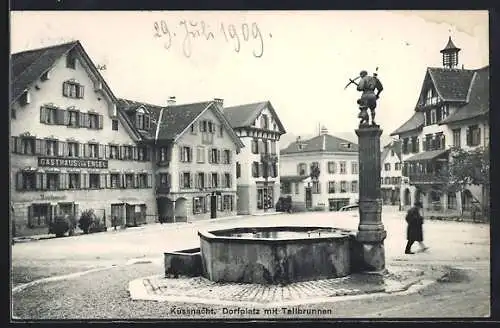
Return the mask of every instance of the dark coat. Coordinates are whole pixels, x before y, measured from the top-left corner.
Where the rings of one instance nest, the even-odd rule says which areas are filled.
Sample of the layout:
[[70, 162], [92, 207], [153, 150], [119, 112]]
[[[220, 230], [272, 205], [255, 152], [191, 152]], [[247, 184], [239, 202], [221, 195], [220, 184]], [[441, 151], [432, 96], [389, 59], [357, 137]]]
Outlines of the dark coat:
[[417, 207], [413, 207], [407, 212], [406, 219], [408, 224], [407, 231], [407, 240], [414, 241], [423, 241], [423, 232], [422, 228], [423, 222], [423, 217], [421, 216]]

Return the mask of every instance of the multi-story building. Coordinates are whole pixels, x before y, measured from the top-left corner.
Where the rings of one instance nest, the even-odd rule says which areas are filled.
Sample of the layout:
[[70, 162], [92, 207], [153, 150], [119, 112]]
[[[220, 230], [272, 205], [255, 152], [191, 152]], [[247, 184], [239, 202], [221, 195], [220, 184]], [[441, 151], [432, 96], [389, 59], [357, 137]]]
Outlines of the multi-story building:
[[471, 210], [474, 202], [484, 205], [488, 198], [483, 199], [483, 186], [470, 185], [462, 191], [448, 190], [446, 175], [441, 174], [448, 166], [450, 158], [450, 148], [457, 147], [469, 150], [478, 147], [487, 147], [489, 143], [489, 66], [478, 69], [457, 69], [459, 48], [455, 46], [450, 38], [446, 46], [441, 52], [443, 56], [443, 68], [427, 68], [420, 94], [412, 117], [390, 135], [399, 136], [402, 142], [402, 157], [403, 163], [401, 197], [402, 205], [407, 208], [417, 199], [422, 201], [427, 211], [445, 213], [452, 215], [460, 214], [465, 215]]
[[47, 233], [47, 226], [56, 215], [68, 214], [78, 216], [82, 210], [93, 209], [98, 217], [109, 219], [113, 215], [123, 219], [122, 224], [137, 224], [146, 221], [146, 213], [152, 215], [147, 217], [153, 220], [156, 212], [152, 173], [151, 150], [149, 146], [142, 144], [140, 136], [131, 129], [117, 110], [115, 96], [106, 83], [79, 42], [75, 42], [17, 53], [11, 56], [12, 70], [10, 109], [10, 127], [11, 143], [10, 147], [11, 201], [14, 212], [15, 231], [17, 235]]
[[[154, 148], [155, 197], [161, 222], [171, 222], [231, 216], [236, 214], [236, 168], [235, 159], [243, 144], [229, 124], [222, 111], [222, 98], [204, 102], [176, 105], [174, 97], [170, 97], [167, 106], [159, 106], [122, 99], [120, 109], [127, 114], [127, 118], [143, 137], [149, 140]], [[145, 132], [141, 127], [150, 120], [155, 121], [153, 134]]]
[[[281, 197], [292, 196], [293, 207], [311, 209], [317, 207], [323, 207], [331, 211], [335, 211], [346, 205], [358, 202], [359, 182], [358, 149], [358, 145], [349, 141], [329, 135], [327, 130], [323, 128], [320, 135], [308, 140], [298, 139], [280, 152], [281, 159], [280, 164], [282, 190]], [[315, 168], [319, 168], [319, 175], [316, 179], [310, 177]]]
[[238, 199], [237, 204], [238, 214], [254, 214], [266, 211], [274, 211], [280, 188], [280, 177], [279, 164], [280, 160], [279, 147], [279, 138], [286, 132], [275, 110], [269, 101], [224, 108], [224, 113], [235, 132], [245, 146], [237, 156], [237, 189]]
[[385, 146], [384, 147], [381, 154], [381, 191], [383, 204], [388, 205], [399, 205], [402, 166], [401, 157], [401, 145], [399, 141], [393, 141]]

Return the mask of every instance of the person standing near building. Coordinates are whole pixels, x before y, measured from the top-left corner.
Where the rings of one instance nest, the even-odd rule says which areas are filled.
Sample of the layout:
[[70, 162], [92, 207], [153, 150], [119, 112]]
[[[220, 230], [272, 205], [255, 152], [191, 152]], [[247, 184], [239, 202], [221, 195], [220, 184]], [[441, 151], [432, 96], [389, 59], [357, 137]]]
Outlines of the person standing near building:
[[411, 251], [411, 247], [415, 241], [419, 243], [421, 251], [425, 251], [429, 248], [423, 243], [423, 231], [422, 226], [424, 217], [420, 214], [423, 207], [422, 203], [420, 201], [416, 201], [413, 207], [409, 209], [406, 216], [406, 220], [408, 225], [407, 230], [407, 242], [405, 250], [405, 254], [415, 254]]

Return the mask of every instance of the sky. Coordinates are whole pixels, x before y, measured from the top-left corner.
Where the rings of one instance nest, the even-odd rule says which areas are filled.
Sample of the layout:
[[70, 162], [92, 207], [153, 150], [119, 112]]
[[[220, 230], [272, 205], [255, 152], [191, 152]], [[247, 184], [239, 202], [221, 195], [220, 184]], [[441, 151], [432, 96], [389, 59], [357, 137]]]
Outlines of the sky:
[[117, 97], [163, 105], [170, 96], [175, 96], [179, 104], [222, 98], [226, 106], [270, 100], [286, 130], [295, 135], [316, 133], [319, 124], [325, 126], [331, 134], [354, 131], [358, 125], [356, 100], [360, 96], [353, 85], [343, 90], [349, 79], [358, 76], [362, 69], [372, 74], [378, 66], [378, 75], [384, 86], [377, 108], [377, 122], [388, 135], [408, 119], [413, 113], [427, 67], [442, 67], [442, 57], [439, 51], [444, 48], [450, 36], [457, 47], [462, 49], [459, 54], [459, 65], [471, 69], [489, 65], [489, 32], [487, 11], [248, 11], [241, 12], [219, 11], [192, 12], [188, 11], [136, 11], [130, 12], [98, 11], [36, 11], [22, 12], [11, 12], [11, 53], [76, 40], [80, 41], [95, 64], [106, 67], [101, 73]]

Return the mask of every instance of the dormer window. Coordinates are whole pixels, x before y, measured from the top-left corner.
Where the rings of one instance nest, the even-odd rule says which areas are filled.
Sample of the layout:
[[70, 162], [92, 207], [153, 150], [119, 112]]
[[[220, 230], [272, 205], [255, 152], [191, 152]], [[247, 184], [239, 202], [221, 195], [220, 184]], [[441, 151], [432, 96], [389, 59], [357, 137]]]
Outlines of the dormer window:
[[76, 56], [74, 51], [71, 51], [67, 54], [66, 59], [66, 66], [67, 68], [76, 69]]
[[50, 78], [50, 71], [46, 71], [46, 72], [42, 74], [41, 79], [43, 81], [49, 80]]
[[84, 86], [75, 81], [69, 80], [71, 81], [65, 81], [63, 84], [63, 96], [71, 98], [75, 98], [82, 99], [84, 96]]
[[145, 130], [149, 130], [150, 128], [150, 118], [148, 114], [141, 108], [137, 110], [136, 117], [136, 126], [138, 129]]
[[437, 104], [438, 100], [438, 99], [437, 95], [435, 91], [432, 87], [427, 90], [427, 92], [425, 101], [425, 105], [433, 105]]
[[19, 102], [23, 107], [31, 102], [30, 95], [29, 91], [27, 90], [25, 91], [24, 91], [19, 100]]
[[351, 143], [341, 143], [341, 146], [344, 148], [350, 149], [351, 147]]

